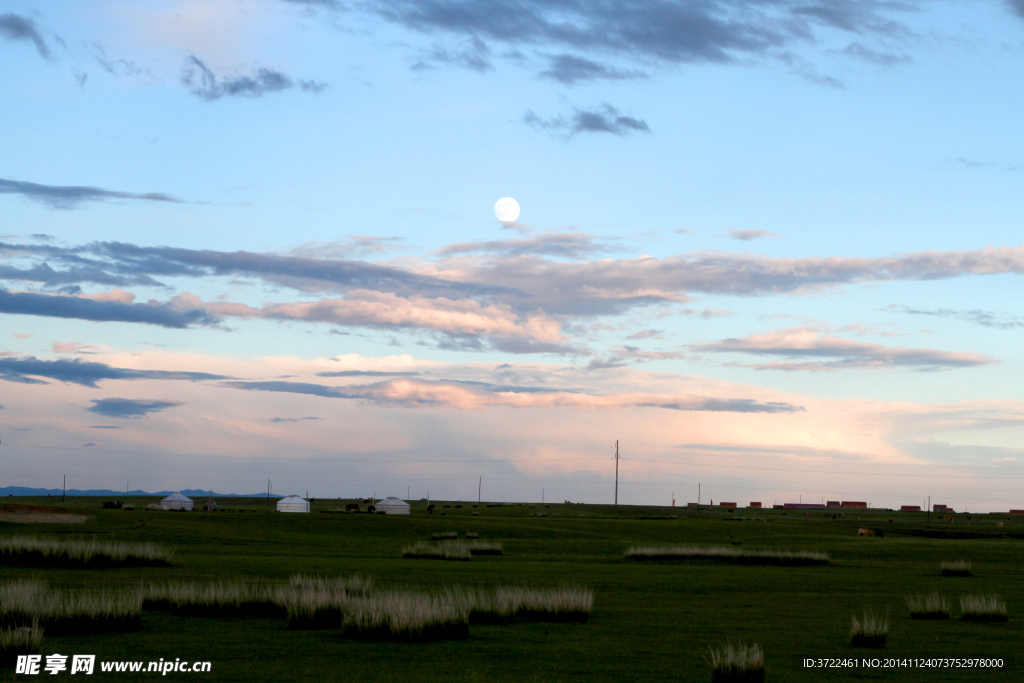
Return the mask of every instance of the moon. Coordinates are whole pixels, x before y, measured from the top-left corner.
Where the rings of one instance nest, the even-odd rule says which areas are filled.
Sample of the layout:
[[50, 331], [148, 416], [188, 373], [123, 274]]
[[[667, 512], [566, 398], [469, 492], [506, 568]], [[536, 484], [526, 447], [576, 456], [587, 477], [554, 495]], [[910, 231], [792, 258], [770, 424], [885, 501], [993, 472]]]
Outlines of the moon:
[[510, 223], [515, 221], [520, 215], [520, 207], [517, 201], [510, 197], [503, 197], [496, 202], [494, 209], [495, 215], [500, 222], [505, 223]]

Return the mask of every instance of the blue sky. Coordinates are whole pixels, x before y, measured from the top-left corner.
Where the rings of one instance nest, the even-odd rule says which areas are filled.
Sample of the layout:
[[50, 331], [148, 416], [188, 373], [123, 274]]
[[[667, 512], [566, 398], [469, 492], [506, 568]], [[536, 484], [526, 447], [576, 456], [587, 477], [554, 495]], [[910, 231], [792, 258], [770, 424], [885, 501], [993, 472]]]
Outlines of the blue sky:
[[[274, 476], [282, 489], [328, 497], [379, 494], [466, 498], [483, 475], [495, 499], [609, 499], [609, 445], [619, 438], [627, 458], [621, 490], [626, 503], [684, 501], [698, 482], [720, 499], [846, 498], [890, 507], [934, 496], [972, 510], [1024, 507], [1011, 484], [1021, 473], [1020, 347], [1024, 146], [1018, 133], [1024, 58], [1024, 4], [1008, 1], [695, 0], [690, 2], [379, 2], [171, 0], [151, 3], [9, 3], [1, 8], [0, 159], [0, 426], [11, 485], [50, 486], [67, 470], [77, 487], [208, 488], [249, 493]], [[508, 195], [523, 207], [517, 224], [497, 222], [492, 205]]]

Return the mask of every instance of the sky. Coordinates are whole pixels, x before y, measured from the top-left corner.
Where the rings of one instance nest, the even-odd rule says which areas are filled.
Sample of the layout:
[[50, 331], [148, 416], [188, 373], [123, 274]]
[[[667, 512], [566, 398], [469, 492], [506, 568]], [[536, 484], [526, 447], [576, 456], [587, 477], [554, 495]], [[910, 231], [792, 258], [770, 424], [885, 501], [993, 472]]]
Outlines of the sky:
[[[619, 442], [619, 503], [663, 505], [701, 503], [865, 501], [878, 508], [937, 503], [976, 512], [1024, 508], [1024, 424], [1021, 280], [1024, 269], [1024, 140], [1019, 133], [1024, 81], [1024, 0], [473, 0], [160, 0], [0, 3], [0, 430], [1, 486], [90, 488], [253, 492], [339, 497], [610, 503], [615, 495], [615, 448]], [[499, 222], [493, 205], [506, 196], [522, 206], [517, 221]]]

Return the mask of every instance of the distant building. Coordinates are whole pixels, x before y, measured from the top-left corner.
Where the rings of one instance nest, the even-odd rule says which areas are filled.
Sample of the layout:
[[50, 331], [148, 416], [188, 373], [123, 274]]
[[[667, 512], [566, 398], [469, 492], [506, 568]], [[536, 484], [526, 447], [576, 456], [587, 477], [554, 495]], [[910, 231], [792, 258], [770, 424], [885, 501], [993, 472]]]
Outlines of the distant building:
[[754, 508], [758, 509], [762, 508], [762, 503], [760, 502], [750, 502], [748, 507], [750, 508]]
[[1024, 510], [1011, 509], [1010, 511], [1009, 509], [1009, 514], [1011, 514], [1024, 515]]
[[921, 511], [921, 506], [911, 505], [903, 505], [900, 509], [901, 512], [917, 512]]
[[191, 511], [193, 508], [193, 501], [189, 498], [179, 492], [175, 492], [161, 501], [160, 506], [163, 510], [184, 510]]
[[823, 509], [827, 506], [821, 504], [784, 503], [784, 509], [798, 509], [802, 510], [807, 509]]
[[952, 508], [950, 508], [944, 504], [933, 504], [933, 512], [939, 512], [937, 513], [948, 512], [953, 512]]
[[737, 506], [738, 505], [734, 502], [720, 502], [720, 507], [732, 508], [736, 508]]
[[867, 509], [868, 507], [867, 502], [857, 501], [842, 501], [841, 507], [845, 509]]
[[839, 501], [827, 501], [826, 506], [829, 508], [837, 508], [841, 507], [841, 502]]
[[389, 497], [376, 504], [376, 512], [390, 515], [397, 514], [410, 514], [410, 507], [408, 503], [400, 499], [393, 497]]
[[278, 500], [276, 508], [278, 512], [295, 513], [310, 513], [310, 505], [308, 501], [297, 495], [290, 495]]

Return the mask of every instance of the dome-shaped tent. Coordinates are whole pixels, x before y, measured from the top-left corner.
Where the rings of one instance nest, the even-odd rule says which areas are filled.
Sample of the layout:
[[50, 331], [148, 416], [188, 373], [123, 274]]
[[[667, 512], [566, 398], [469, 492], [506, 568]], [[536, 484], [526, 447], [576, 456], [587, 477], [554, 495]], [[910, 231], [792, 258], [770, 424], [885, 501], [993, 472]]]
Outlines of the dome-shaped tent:
[[389, 497], [376, 504], [376, 512], [387, 514], [410, 514], [410, 505], [406, 502], [400, 499], [393, 497]]
[[290, 495], [279, 500], [277, 504], [277, 512], [310, 513], [310, 506], [308, 501], [296, 495]]
[[186, 510], [191, 511], [193, 508], [193, 501], [189, 498], [179, 492], [175, 492], [161, 501], [160, 506], [163, 510]]

